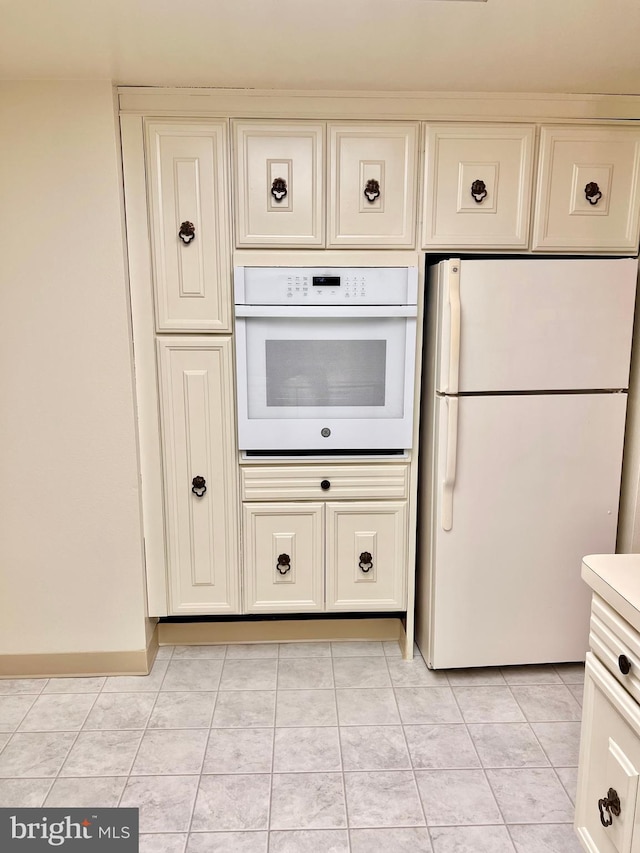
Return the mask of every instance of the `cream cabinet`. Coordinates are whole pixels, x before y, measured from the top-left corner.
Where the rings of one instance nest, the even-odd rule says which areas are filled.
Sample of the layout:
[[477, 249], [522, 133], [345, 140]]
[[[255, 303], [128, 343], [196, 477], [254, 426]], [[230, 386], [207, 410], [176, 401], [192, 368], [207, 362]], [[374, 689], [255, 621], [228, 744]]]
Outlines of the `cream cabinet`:
[[[419, 124], [387, 122], [378, 124], [247, 121], [237, 120], [232, 123], [234, 143], [234, 187], [237, 247], [348, 247], [409, 248], [415, 245], [417, 166]], [[328, 139], [328, 158], [325, 151], [325, 139]]]
[[231, 244], [229, 214], [227, 121], [213, 121], [204, 123], [148, 121], [146, 125], [147, 181], [149, 199], [156, 330], [160, 332], [231, 332]]
[[235, 412], [232, 379], [232, 342], [229, 336], [193, 337], [166, 337], [157, 341], [160, 393], [165, 499], [165, 529], [168, 571], [169, 614], [213, 614], [238, 613], [240, 604], [239, 513]]
[[425, 165], [422, 246], [427, 249], [477, 248], [484, 249], [526, 249], [528, 245], [535, 132], [535, 125], [504, 124], [492, 125], [458, 123], [427, 125], [425, 137]]
[[568, 252], [637, 254], [640, 231], [640, 131], [630, 126], [550, 126], [541, 128], [539, 164], [532, 247], [534, 251], [549, 252], [564, 251]]
[[332, 464], [246, 465], [242, 470], [245, 607], [248, 612], [329, 611], [401, 611], [406, 609], [408, 530], [407, 525], [407, 501], [409, 489], [409, 466], [405, 464]]

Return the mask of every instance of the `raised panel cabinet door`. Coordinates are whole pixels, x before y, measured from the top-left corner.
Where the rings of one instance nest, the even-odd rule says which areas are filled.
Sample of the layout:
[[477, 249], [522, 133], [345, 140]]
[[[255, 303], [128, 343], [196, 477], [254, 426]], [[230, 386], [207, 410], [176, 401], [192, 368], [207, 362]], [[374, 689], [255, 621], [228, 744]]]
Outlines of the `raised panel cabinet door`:
[[527, 248], [528, 242], [535, 126], [529, 125], [447, 125], [427, 125], [426, 133], [424, 207], [422, 244], [426, 248]]
[[542, 127], [541, 134], [538, 180], [533, 236], [533, 249], [540, 251], [578, 250], [585, 252], [637, 254], [640, 229], [640, 131], [630, 127]]
[[584, 849], [601, 853], [636, 853], [640, 848], [640, 835], [634, 836], [640, 766], [640, 710], [635, 702], [591, 653], [587, 653], [575, 819], [575, 827]]
[[413, 247], [415, 243], [416, 187], [419, 123], [404, 124], [391, 122], [384, 124], [328, 124], [330, 154], [329, 177], [329, 246]]
[[236, 223], [236, 243], [238, 247], [257, 247], [268, 245], [287, 247], [324, 245], [324, 186], [323, 173], [324, 125], [301, 122], [251, 122], [237, 121], [233, 123], [234, 145], [234, 192]]
[[156, 323], [157, 331], [231, 331], [231, 252], [227, 169], [228, 157], [227, 126], [225, 122], [189, 123], [163, 123], [151, 121], [146, 124], [147, 155]]
[[324, 604], [324, 588], [323, 505], [311, 503], [302, 504], [292, 503], [244, 504], [243, 515], [245, 602], [247, 612], [291, 612], [322, 611]]
[[354, 611], [361, 610], [398, 611], [406, 609], [407, 541], [406, 502], [377, 501], [349, 502], [326, 503], [326, 529], [327, 545], [326, 568], [326, 609], [330, 611]]
[[240, 587], [238, 475], [232, 373], [232, 341], [230, 337], [184, 337], [159, 340], [157, 344], [161, 390], [161, 419], [165, 484], [165, 520], [170, 614], [239, 613], [239, 591]]

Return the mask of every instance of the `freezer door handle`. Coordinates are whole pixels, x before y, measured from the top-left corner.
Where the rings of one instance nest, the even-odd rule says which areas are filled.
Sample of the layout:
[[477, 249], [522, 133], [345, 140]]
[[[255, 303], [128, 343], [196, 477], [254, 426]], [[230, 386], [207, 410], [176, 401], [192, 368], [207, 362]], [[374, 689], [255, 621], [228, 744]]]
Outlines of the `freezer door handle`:
[[460, 272], [460, 260], [454, 259], [449, 262], [448, 290], [450, 321], [450, 336], [449, 369], [447, 393], [458, 394], [459, 382], [460, 344], [461, 328]]
[[446, 398], [447, 412], [447, 439], [445, 472], [442, 486], [441, 519], [442, 528], [446, 531], [451, 530], [453, 521], [453, 495], [456, 477], [457, 455], [458, 411], [458, 398]]

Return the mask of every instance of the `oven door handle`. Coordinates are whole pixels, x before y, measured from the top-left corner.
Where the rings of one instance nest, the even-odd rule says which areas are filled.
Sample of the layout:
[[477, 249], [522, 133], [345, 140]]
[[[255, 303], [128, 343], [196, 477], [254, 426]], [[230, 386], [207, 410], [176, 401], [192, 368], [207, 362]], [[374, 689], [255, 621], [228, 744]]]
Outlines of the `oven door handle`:
[[305, 305], [301, 306], [285, 305], [235, 305], [235, 317], [280, 318], [347, 318], [353, 319], [374, 317], [387, 318], [417, 317], [417, 306], [413, 305], [403, 306], [391, 305], [387, 306], [373, 305], [361, 305], [348, 307], [340, 306]]

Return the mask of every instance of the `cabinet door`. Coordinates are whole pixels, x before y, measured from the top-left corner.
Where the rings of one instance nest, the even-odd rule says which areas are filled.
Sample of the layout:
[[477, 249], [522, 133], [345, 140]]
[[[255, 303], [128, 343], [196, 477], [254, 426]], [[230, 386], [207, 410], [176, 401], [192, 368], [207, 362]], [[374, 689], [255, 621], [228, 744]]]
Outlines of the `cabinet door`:
[[401, 124], [389, 123], [378, 125], [329, 125], [330, 151], [329, 246], [413, 247], [415, 243], [416, 189], [418, 124]]
[[529, 217], [535, 127], [525, 125], [463, 125], [428, 125], [426, 139], [423, 244], [425, 248], [477, 247], [482, 248], [524, 248], [528, 245]]
[[368, 501], [364, 502], [339, 502], [326, 504], [327, 557], [326, 562], [326, 609], [348, 611], [397, 611], [406, 609], [406, 555], [407, 551], [406, 502]]
[[[161, 387], [161, 412], [165, 483], [165, 499], [169, 602], [169, 614], [212, 613], [239, 613], [239, 526], [238, 479], [232, 382], [232, 342], [230, 337], [213, 338], [191, 337], [159, 340], [158, 347]], [[197, 477], [204, 478], [206, 491], [199, 487]]]
[[586, 252], [637, 254], [638, 248], [640, 212], [640, 131], [629, 127], [543, 127], [541, 134], [539, 174], [534, 227], [533, 250], [545, 251], [580, 250]]
[[[585, 676], [585, 684], [575, 824], [576, 829], [585, 849], [602, 853], [629, 853], [640, 849], [640, 838], [632, 839], [636, 812], [640, 763], [640, 713], [637, 705], [592, 654], [588, 652]], [[620, 812], [617, 816], [605, 808], [601, 809], [599, 801], [607, 798], [611, 788], [619, 798]], [[603, 826], [601, 814], [606, 822], [611, 825]]]
[[246, 610], [250, 612], [297, 612], [322, 610], [324, 602], [323, 568], [324, 560], [323, 535], [323, 504], [266, 503], [262, 504], [245, 504], [244, 509], [244, 558]]
[[157, 331], [231, 331], [231, 312], [230, 233], [228, 207], [227, 168], [227, 129], [225, 121], [204, 124], [148, 122], [147, 127], [147, 142], [156, 321]]
[[238, 121], [234, 123], [235, 155], [235, 188], [236, 244], [240, 247], [256, 247], [267, 245], [287, 247], [324, 245], [323, 124], [295, 123], [267, 123]]

